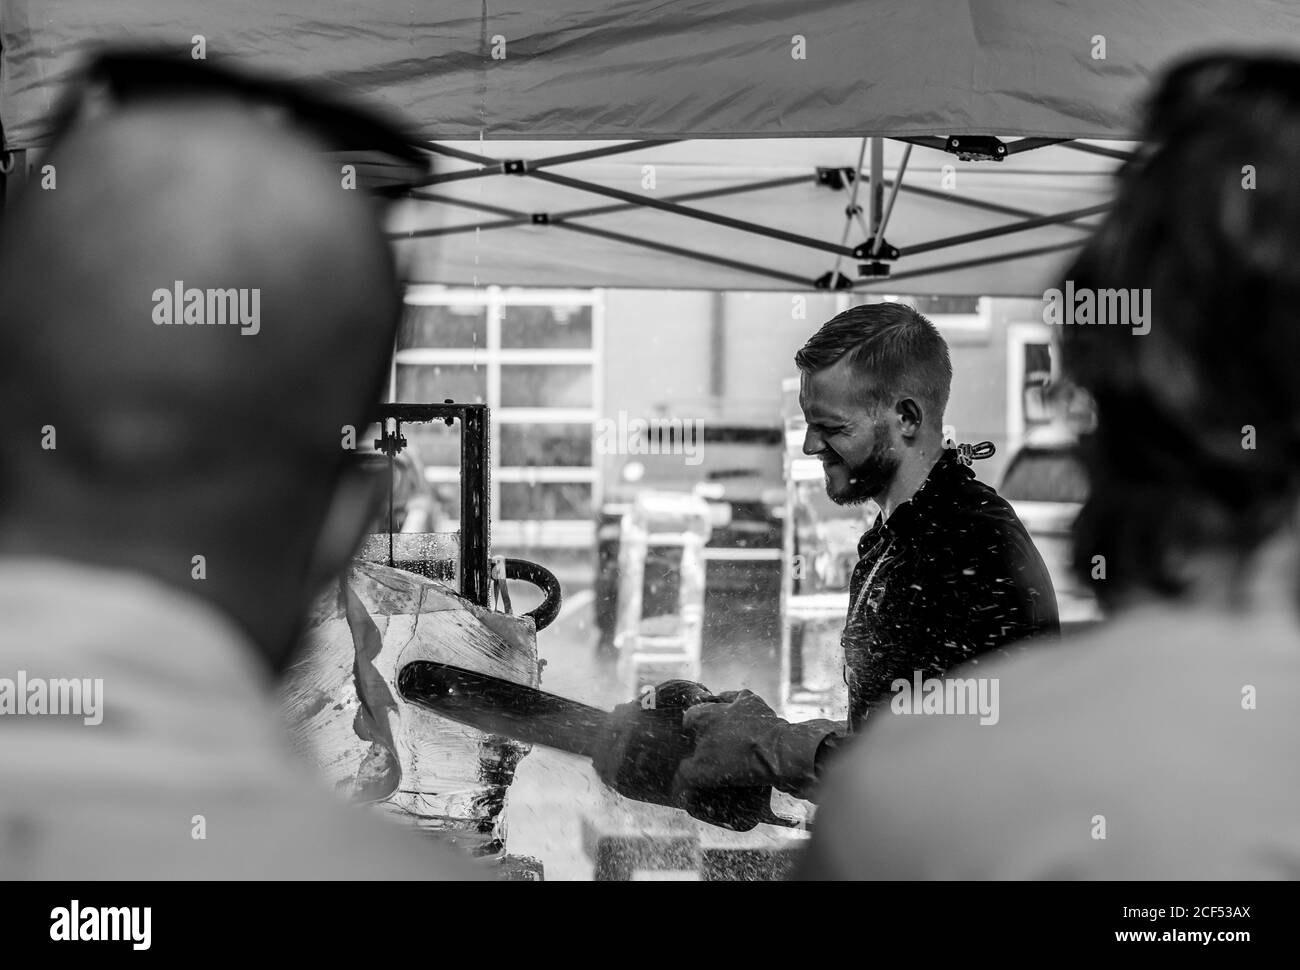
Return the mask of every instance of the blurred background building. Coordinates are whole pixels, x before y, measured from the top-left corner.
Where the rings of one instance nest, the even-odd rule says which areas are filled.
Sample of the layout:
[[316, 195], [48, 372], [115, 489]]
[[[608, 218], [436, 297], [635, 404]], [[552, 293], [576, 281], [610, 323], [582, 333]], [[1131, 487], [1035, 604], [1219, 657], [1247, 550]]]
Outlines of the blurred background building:
[[[597, 422], [656, 418], [781, 429], [783, 380], [797, 375], [793, 354], [822, 322], [864, 298], [857, 294], [638, 290], [557, 290], [412, 286], [394, 360], [391, 393], [394, 401], [488, 403], [493, 413], [492, 521], [494, 550], [528, 552], [533, 559], [570, 558], [594, 550], [597, 511], [629, 484], [705, 479], [711, 466], [686, 464], [680, 456], [597, 453]], [[961, 441], [993, 441], [997, 455], [974, 466], [980, 478], [996, 484], [1010, 454], [1032, 429], [1049, 421], [1040, 391], [1052, 372], [1051, 329], [1041, 321], [1041, 301], [1018, 299], [872, 295], [870, 300], [901, 299], [928, 315], [949, 341], [955, 381], [946, 419]], [[409, 434], [431, 486], [449, 486], [458, 480], [456, 430], [424, 426]], [[447, 528], [454, 528], [456, 489], [438, 488], [446, 504]], [[782, 488], [780, 459], [769, 462], [773, 488]], [[732, 457], [762, 464], [764, 448], [757, 444], [750, 455]]]

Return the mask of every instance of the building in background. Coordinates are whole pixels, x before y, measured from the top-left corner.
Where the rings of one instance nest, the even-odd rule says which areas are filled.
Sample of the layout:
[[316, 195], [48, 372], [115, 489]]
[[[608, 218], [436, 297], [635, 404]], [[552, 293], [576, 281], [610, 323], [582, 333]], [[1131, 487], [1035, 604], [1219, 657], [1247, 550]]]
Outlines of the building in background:
[[[602, 358], [602, 297], [595, 291], [506, 291], [496, 288], [470, 290], [414, 286], [406, 292], [406, 314], [399, 332], [390, 387], [392, 401], [486, 403], [492, 412], [491, 513], [495, 544], [507, 547], [573, 548], [590, 545], [592, 508], [599, 499], [598, 469], [593, 462], [593, 424], [601, 412]], [[405, 430], [445, 508], [445, 529], [453, 529], [457, 513], [458, 434], [456, 429], [427, 424]]]
[[[1054, 372], [1052, 331], [1042, 320], [1039, 300], [980, 297], [884, 297], [873, 294], [608, 290], [463, 289], [412, 285], [394, 359], [391, 386], [392, 400], [482, 402], [493, 412], [492, 518], [494, 547], [588, 554], [595, 544], [595, 515], [604, 495], [626, 482], [629, 463], [645, 465], [647, 459], [618, 448], [597, 448], [597, 423], [656, 419], [781, 426], [781, 380], [795, 374], [793, 354], [819, 325], [853, 303], [895, 298], [914, 305], [934, 321], [950, 344], [955, 379], [946, 419], [960, 441], [993, 441], [998, 454], [974, 467], [981, 478], [996, 484], [1008, 456], [1033, 428], [1048, 421], [1041, 388]], [[454, 428], [422, 426], [407, 432], [444, 505], [446, 528], [455, 528], [457, 436]]]

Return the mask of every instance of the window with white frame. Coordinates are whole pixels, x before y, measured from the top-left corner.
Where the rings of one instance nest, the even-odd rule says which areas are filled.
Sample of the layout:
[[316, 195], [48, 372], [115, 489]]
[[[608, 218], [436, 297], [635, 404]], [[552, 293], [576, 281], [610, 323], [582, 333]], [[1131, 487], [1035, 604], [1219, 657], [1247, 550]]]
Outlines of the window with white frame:
[[1032, 430], [1053, 424], [1053, 417], [1047, 395], [1048, 388], [1059, 376], [1059, 356], [1052, 328], [1040, 322], [1018, 322], [1007, 325], [1008, 354], [1007, 407], [1008, 446], [1013, 449], [1020, 445]]
[[[494, 545], [583, 545], [592, 542], [593, 511], [599, 501], [599, 479], [593, 460], [593, 424], [599, 412], [603, 302], [597, 290], [465, 289], [413, 285], [406, 290], [405, 311], [394, 354], [390, 399], [407, 403], [485, 403], [491, 408], [491, 510]], [[410, 446], [452, 519], [459, 475], [459, 429], [434, 424], [403, 427]]]

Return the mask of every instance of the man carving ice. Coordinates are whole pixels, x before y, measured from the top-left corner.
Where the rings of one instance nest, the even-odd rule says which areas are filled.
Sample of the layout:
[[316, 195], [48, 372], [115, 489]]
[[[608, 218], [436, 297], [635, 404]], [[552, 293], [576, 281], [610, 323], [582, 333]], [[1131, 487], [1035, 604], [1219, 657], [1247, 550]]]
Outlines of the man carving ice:
[[[943, 419], [953, 372], [946, 343], [931, 322], [908, 305], [886, 303], [851, 308], [825, 324], [795, 356], [801, 376], [800, 404], [808, 424], [803, 452], [823, 461], [829, 497], [842, 505], [876, 501], [881, 515], [859, 542], [860, 559], [850, 581], [850, 605], [843, 636], [849, 699], [849, 722], [818, 720], [792, 724], [778, 717], [762, 699], [747, 690], [720, 695], [722, 702], [697, 705], [686, 712], [683, 724], [696, 741], [693, 755], [680, 765], [674, 782], [684, 808], [690, 809], [699, 793], [724, 787], [769, 785], [799, 797], [814, 798], [819, 776], [847, 736], [889, 713], [890, 685], [897, 679], [936, 675], [1024, 638], [1059, 632], [1055, 595], [1045, 565], [1012, 508], [990, 487], [978, 481], [959, 451], [944, 448]], [[606, 781], [613, 777], [622, 745], [614, 745], [598, 768]]]

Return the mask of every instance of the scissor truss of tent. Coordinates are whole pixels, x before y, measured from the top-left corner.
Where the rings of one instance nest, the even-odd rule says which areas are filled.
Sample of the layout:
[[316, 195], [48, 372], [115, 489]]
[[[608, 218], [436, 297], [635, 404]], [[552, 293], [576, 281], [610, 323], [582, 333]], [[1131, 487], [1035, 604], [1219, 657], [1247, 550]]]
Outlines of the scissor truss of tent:
[[957, 136], [954, 144], [939, 138], [587, 143], [430, 143], [445, 163], [415, 193], [392, 236], [408, 248], [408, 274], [412, 279], [453, 283], [805, 289], [887, 289], [906, 283], [905, 291], [1023, 296], [1041, 292], [1050, 273], [1080, 244], [1107, 207], [1112, 174], [1131, 146], [1055, 139], [967, 139]]

